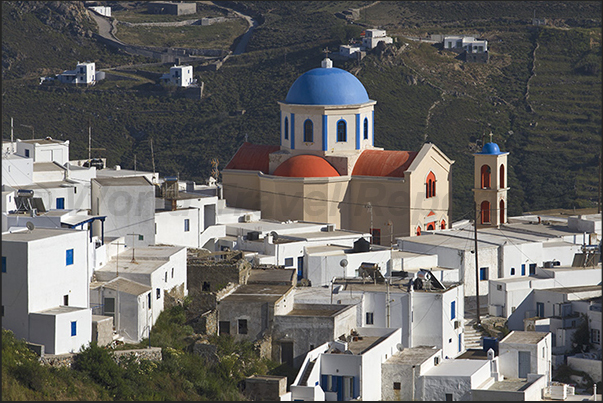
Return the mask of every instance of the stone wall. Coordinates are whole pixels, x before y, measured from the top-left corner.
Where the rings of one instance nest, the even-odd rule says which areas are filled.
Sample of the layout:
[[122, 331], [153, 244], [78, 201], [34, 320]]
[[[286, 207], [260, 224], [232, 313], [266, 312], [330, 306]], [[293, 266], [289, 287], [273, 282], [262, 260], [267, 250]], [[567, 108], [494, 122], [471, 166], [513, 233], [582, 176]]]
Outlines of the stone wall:
[[206, 291], [215, 292], [226, 286], [228, 283], [245, 284], [251, 268], [251, 264], [243, 259], [234, 262], [228, 261], [219, 261], [195, 259], [189, 258], [187, 264], [187, 281], [189, 294], [196, 291]]
[[[127, 357], [131, 355], [135, 356], [137, 363], [141, 360], [162, 361], [162, 349], [159, 347], [153, 347], [145, 349], [125, 350], [115, 350], [111, 351], [115, 360], [119, 364]], [[45, 365], [48, 365], [54, 367], [66, 367], [71, 368], [77, 354], [64, 354], [60, 355], [46, 355], [40, 358], [40, 362]]]

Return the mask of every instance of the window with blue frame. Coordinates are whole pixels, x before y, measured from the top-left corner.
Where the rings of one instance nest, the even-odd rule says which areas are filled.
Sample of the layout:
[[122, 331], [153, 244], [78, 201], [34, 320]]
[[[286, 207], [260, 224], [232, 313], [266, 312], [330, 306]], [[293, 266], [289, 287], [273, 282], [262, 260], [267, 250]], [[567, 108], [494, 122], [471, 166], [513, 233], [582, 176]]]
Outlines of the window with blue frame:
[[337, 142], [346, 142], [347, 140], [347, 127], [346, 122], [345, 120], [341, 120], [337, 122]]
[[6, 265], [7, 267], [6, 261], [6, 257], [4, 256], [2, 256], [2, 273], [6, 273], [7, 271]]
[[484, 267], [482, 269], [481, 267], [479, 273], [480, 281], [484, 280], [488, 280], [488, 268]]
[[73, 265], [74, 261], [74, 251], [73, 249], [69, 249], [67, 250], [66, 251], [66, 265]]
[[313, 123], [310, 119], [306, 119], [304, 123], [304, 142], [313, 142]]
[[367, 140], [368, 138], [368, 118], [365, 118], [364, 121], [364, 139]]
[[58, 198], [56, 198], [56, 209], [64, 209], [65, 207], [65, 199], [62, 197]]
[[185, 232], [189, 232], [190, 230], [190, 221], [189, 219], [185, 219], [184, 222], [184, 230]]
[[285, 258], [285, 266], [293, 266], [293, 258]]
[[76, 336], [77, 334], [77, 322], [75, 321], [71, 321], [71, 336]]
[[521, 267], [521, 275], [524, 276], [525, 276], [525, 264], [522, 264]]
[[456, 301], [452, 301], [451, 304], [451, 320], [456, 318]]
[[288, 119], [289, 118], [285, 117], [284, 124], [284, 139], [287, 140], [289, 139], [289, 128]]

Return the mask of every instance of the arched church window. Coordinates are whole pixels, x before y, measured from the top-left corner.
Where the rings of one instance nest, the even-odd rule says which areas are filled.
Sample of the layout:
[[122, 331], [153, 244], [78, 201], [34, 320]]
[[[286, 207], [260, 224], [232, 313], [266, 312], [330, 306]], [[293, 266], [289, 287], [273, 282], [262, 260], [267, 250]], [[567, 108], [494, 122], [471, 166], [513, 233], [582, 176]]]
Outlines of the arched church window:
[[435, 230], [435, 224], [433, 223], [429, 223], [427, 226], [427, 230], [431, 230], [431, 231]]
[[435, 185], [436, 181], [435, 175], [432, 171], [427, 176], [425, 186], [426, 184], [426, 198], [428, 198], [435, 197], [436, 193], [436, 189]]
[[481, 168], [481, 188], [490, 188], [491, 186], [491, 169], [489, 165], [483, 165]]
[[481, 224], [489, 224], [490, 222], [490, 203], [487, 201], [483, 201], [481, 204]]
[[289, 139], [289, 128], [288, 119], [289, 118], [285, 117], [284, 124], [284, 139], [287, 140]]
[[499, 188], [504, 188], [505, 186], [504, 180], [505, 170], [504, 165], [501, 165], [499, 171]]
[[347, 132], [346, 121], [344, 120], [339, 120], [337, 123], [337, 142], [346, 142], [347, 140]]
[[442, 229], [446, 229], [446, 224], [445, 220], [442, 220], [440, 224], [440, 228]]
[[421, 228], [422, 227], [418, 226], [416, 231], [416, 235], [419, 236], [421, 235]]
[[500, 222], [501, 224], [505, 223], [505, 204], [504, 200], [500, 200], [499, 206], [500, 212]]
[[306, 119], [304, 123], [304, 142], [313, 142], [313, 123], [310, 119]]
[[367, 140], [368, 138], [368, 118], [365, 118], [364, 121], [364, 139]]

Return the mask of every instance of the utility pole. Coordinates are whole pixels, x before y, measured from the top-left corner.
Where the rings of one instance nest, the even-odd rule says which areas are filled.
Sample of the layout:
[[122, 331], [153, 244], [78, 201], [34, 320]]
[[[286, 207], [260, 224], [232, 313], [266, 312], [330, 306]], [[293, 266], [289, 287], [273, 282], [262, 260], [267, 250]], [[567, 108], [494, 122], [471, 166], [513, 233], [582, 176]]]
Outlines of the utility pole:
[[476, 283], [476, 306], [477, 324], [481, 325], [480, 314], [479, 288], [480, 274], [479, 276], [478, 253], [477, 227], [478, 217], [477, 202], [474, 202], [475, 217], [474, 222], [474, 240], [475, 244], [474, 248], [475, 256]]
[[372, 205], [370, 201], [364, 206], [364, 207], [368, 209], [370, 214], [370, 232], [369, 230], [370, 236], [370, 242], [372, 245], [373, 241], [373, 222]]

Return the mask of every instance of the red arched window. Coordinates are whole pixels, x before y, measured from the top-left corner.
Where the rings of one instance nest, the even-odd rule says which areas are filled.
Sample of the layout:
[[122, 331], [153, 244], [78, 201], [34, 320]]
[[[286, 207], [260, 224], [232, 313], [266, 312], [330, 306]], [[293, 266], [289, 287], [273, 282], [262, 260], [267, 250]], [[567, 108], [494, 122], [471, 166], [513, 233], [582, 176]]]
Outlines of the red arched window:
[[431, 230], [431, 231], [435, 230], [435, 224], [433, 223], [429, 223], [427, 226], [427, 230]]
[[489, 224], [490, 222], [490, 203], [487, 201], [483, 201], [481, 204], [481, 224]]
[[500, 200], [499, 206], [500, 210], [500, 224], [504, 224], [505, 222], [505, 204], [504, 200]]
[[505, 186], [505, 179], [504, 181], [505, 170], [504, 165], [501, 165], [499, 171], [499, 188], [504, 188]]
[[419, 225], [417, 228], [416, 235], [419, 236], [421, 235], [421, 228]]
[[428, 198], [435, 197], [436, 193], [436, 189], [435, 184], [436, 180], [435, 176], [433, 172], [430, 172], [427, 176], [425, 186], [426, 184], [426, 198]]
[[481, 168], [481, 188], [490, 188], [491, 186], [491, 169], [489, 165], [483, 165]]
[[442, 220], [440, 224], [441, 229], [446, 229], [446, 224], [445, 220]]

